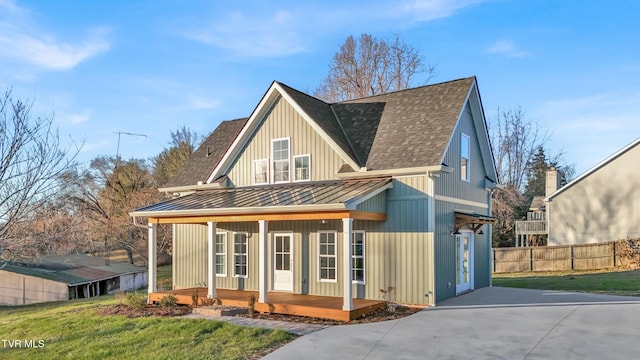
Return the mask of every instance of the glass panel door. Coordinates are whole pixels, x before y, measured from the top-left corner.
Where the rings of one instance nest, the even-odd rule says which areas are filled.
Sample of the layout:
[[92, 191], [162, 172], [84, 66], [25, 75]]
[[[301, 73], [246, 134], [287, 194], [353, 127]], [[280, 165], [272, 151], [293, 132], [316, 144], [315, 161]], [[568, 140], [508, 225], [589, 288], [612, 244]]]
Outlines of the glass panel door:
[[293, 270], [292, 247], [293, 238], [292, 234], [274, 234], [273, 238], [274, 240], [274, 245], [273, 249], [274, 253], [274, 278], [273, 289], [279, 291], [293, 291]]
[[456, 254], [456, 294], [473, 289], [473, 232], [465, 231], [457, 235], [455, 240]]

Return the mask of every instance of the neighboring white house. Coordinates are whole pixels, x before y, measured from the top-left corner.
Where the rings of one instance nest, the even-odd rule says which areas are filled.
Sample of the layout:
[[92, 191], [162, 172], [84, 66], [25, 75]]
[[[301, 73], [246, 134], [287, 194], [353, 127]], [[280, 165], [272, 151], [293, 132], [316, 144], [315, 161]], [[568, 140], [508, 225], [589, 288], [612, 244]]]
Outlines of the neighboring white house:
[[620, 239], [640, 237], [640, 137], [564, 186], [546, 197], [546, 208], [548, 239], [548, 245], [567, 245], [606, 242]]
[[86, 255], [76, 254], [65, 256], [49, 256], [29, 264], [6, 264], [0, 268], [0, 305], [20, 305], [54, 301], [62, 301], [79, 298], [86, 298], [114, 293], [119, 290], [125, 291], [137, 289], [148, 286], [147, 268], [135, 266], [125, 262], [111, 262], [107, 259]]

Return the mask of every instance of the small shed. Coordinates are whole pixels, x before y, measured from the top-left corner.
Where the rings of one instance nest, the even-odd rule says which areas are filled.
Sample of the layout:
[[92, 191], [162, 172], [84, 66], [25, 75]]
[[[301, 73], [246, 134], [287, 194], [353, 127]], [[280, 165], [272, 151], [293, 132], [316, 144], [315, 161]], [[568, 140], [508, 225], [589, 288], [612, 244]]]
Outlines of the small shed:
[[54, 301], [61, 301], [80, 298], [88, 298], [123, 291], [135, 290], [148, 285], [147, 269], [124, 262], [112, 262], [108, 259], [82, 254], [64, 256], [48, 256], [35, 261], [19, 263], [8, 263], [0, 267], [0, 305], [20, 305]]

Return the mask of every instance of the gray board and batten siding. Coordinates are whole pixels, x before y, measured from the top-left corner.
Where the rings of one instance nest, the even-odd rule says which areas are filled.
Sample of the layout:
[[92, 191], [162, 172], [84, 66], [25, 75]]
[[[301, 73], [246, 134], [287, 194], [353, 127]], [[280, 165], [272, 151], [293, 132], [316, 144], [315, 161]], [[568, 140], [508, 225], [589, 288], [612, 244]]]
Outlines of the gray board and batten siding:
[[[433, 235], [428, 230], [428, 220], [425, 215], [428, 205], [428, 197], [424, 192], [427, 185], [428, 176], [414, 176], [393, 179], [393, 188], [379, 194], [357, 206], [362, 209], [379, 210], [386, 202], [387, 222], [354, 220], [353, 231], [365, 231], [365, 284], [354, 284], [354, 296], [358, 298], [381, 299], [380, 289], [394, 288], [395, 300], [406, 303], [421, 304], [429, 303], [428, 295], [432, 288], [429, 262], [424, 260], [431, 258]], [[332, 296], [342, 296], [342, 222], [330, 219], [324, 224], [320, 221], [269, 221], [269, 253], [273, 254], [273, 233], [293, 233], [294, 283], [293, 293]], [[227, 232], [227, 275], [216, 278], [218, 288], [257, 290], [258, 286], [258, 229], [257, 222], [240, 223], [217, 223], [217, 233]], [[201, 286], [206, 283], [207, 254], [206, 225], [174, 225], [174, 289]], [[335, 231], [337, 235], [337, 278], [335, 282], [320, 281], [318, 274], [318, 231]], [[234, 277], [232, 272], [233, 246], [233, 235], [237, 232], [249, 232], [248, 278]], [[272, 257], [269, 257], [268, 269], [273, 270]]]
[[[311, 182], [332, 181], [378, 171], [392, 177], [393, 186], [356, 205], [355, 210], [375, 213], [386, 212], [386, 221], [354, 220], [352, 230], [365, 232], [365, 284], [354, 284], [354, 296], [359, 298], [382, 299], [381, 289], [392, 287], [395, 300], [402, 303], [429, 304], [455, 295], [456, 271], [455, 237], [450, 233], [455, 224], [455, 212], [462, 210], [490, 216], [491, 184], [496, 182], [484, 117], [474, 77], [335, 104], [327, 104], [279, 83], [274, 83], [235, 140], [228, 151], [229, 159], [221, 159], [209, 181], [226, 175], [229, 186], [255, 188], [253, 178], [254, 160], [271, 159], [273, 139], [289, 138], [291, 169], [294, 155], [311, 154]], [[342, 222], [338, 220], [319, 221], [313, 220], [269, 221], [268, 272], [273, 275], [273, 234], [290, 232], [293, 236], [293, 293], [332, 296], [342, 296]], [[216, 285], [221, 288], [258, 290], [258, 221], [237, 223], [217, 223], [217, 232], [227, 232], [226, 276], [217, 277]], [[207, 276], [206, 225], [178, 225], [174, 226], [174, 288], [204, 286]], [[337, 273], [335, 282], [320, 281], [318, 276], [319, 234], [323, 231], [336, 231]], [[490, 226], [484, 226], [484, 235], [475, 235], [474, 288], [490, 285]], [[233, 276], [233, 235], [238, 232], [248, 232], [248, 277], [240, 278]], [[460, 179], [460, 137], [462, 132], [470, 136], [470, 182]], [[445, 170], [434, 173], [428, 171], [399, 173], [395, 169], [417, 169], [437, 166]], [[213, 214], [228, 208], [204, 207]], [[206, 179], [194, 179], [187, 183], [174, 184], [187, 186]], [[259, 185], [268, 188], [274, 185]]]
[[[448, 173], [441, 173], [435, 180], [435, 253], [436, 282], [435, 291], [437, 301], [456, 296], [456, 263], [452, 260], [456, 257], [455, 238], [452, 234], [455, 224], [455, 210], [471, 211], [480, 214], [490, 216], [491, 191], [485, 189], [485, 179], [491, 175], [486, 173], [485, 166], [479, 159], [484, 159], [481, 152], [484, 121], [476, 118], [467, 104], [453, 135], [444, 158], [444, 164], [459, 164], [461, 135], [465, 134], [470, 136], [470, 182], [461, 180], [461, 171], [460, 166], [451, 166], [454, 172]], [[490, 238], [491, 230], [490, 225], [485, 225], [483, 229], [484, 235], [474, 234], [474, 288], [490, 286], [491, 271], [490, 254], [491, 249]]]

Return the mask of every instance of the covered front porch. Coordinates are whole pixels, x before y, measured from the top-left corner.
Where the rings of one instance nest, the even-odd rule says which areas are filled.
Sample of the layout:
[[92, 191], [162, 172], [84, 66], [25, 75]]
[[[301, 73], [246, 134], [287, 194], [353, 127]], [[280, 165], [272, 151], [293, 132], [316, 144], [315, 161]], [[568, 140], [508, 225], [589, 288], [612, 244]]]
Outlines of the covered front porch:
[[[385, 303], [379, 300], [354, 299], [353, 254], [354, 220], [379, 222], [387, 220], [384, 207], [375, 202], [372, 206], [360, 205], [391, 187], [391, 179], [384, 178], [353, 181], [339, 181], [202, 191], [136, 210], [131, 216], [147, 217], [149, 232], [149, 302], [157, 301], [171, 292], [183, 304], [193, 304], [192, 296], [211, 299], [219, 299], [226, 305], [247, 306], [251, 296], [256, 296], [255, 310], [265, 312], [316, 317], [347, 321], [375, 311]], [[206, 267], [206, 276], [202, 282], [184, 283], [187, 289], [158, 292], [156, 278], [156, 236], [158, 224], [190, 224], [205, 225], [206, 233], [201, 235], [206, 244], [199, 253], [207, 257], [201, 268]], [[340, 249], [340, 257], [333, 249], [331, 281], [327, 282], [335, 291], [329, 292], [304, 290], [300, 288], [302, 283], [319, 282], [319, 275], [302, 278], [296, 266], [303, 263], [308, 270], [309, 250], [301, 253], [301, 246], [293, 245], [302, 235], [298, 227], [309, 223], [338, 225], [330, 244]], [[234, 224], [243, 230], [236, 229], [234, 243], [233, 273], [217, 273], [216, 241], [219, 229], [229, 226], [225, 224]], [[217, 284], [221, 275], [229, 280], [231, 274], [237, 285]], [[283, 223], [290, 224], [285, 233], [276, 225]], [[312, 272], [321, 267], [316, 264]], [[247, 226], [252, 226], [254, 230], [249, 231]], [[298, 248], [297, 254], [291, 248]], [[306, 244], [309, 235], [306, 231]]]
[[[385, 306], [385, 301], [360, 299], [353, 299], [353, 310], [342, 310], [343, 298], [339, 297], [306, 295], [276, 292], [268, 292], [269, 303], [255, 303], [255, 310], [262, 313], [269, 313], [302, 316], [334, 320], [347, 322], [376, 311]], [[190, 306], [193, 302], [193, 295], [197, 296], [200, 302], [207, 299], [208, 288], [198, 287], [176, 290], [160, 291], [148, 294], [150, 302], [159, 302], [164, 296], [173, 295], [178, 299], [178, 304]], [[240, 290], [217, 289], [217, 295], [222, 305], [242, 307], [248, 307], [251, 297], [258, 298], [258, 291]]]

